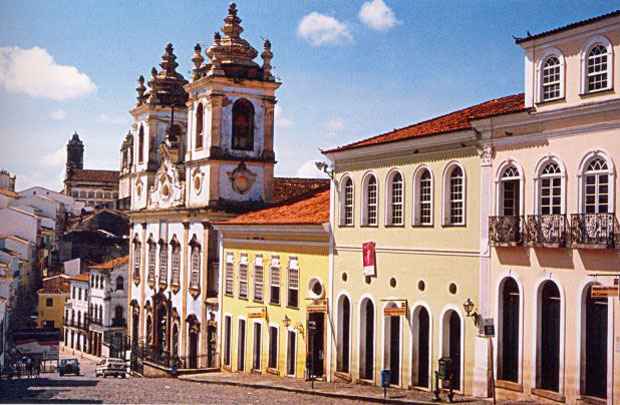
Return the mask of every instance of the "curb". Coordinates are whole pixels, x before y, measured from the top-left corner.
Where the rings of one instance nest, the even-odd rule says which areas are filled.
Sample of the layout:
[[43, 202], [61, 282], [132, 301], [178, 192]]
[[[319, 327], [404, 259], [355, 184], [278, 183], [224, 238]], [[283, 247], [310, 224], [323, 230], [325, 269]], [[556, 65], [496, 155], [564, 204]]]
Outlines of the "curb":
[[411, 400], [391, 398], [386, 399], [374, 397], [368, 397], [360, 395], [325, 392], [314, 390], [287, 387], [276, 385], [269, 385], [258, 383], [246, 383], [230, 381], [218, 381], [198, 379], [194, 377], [190, 377], [180, 376], [179, 379], [194, 382], [206, 384], [233, 386], [258, 389], [267, 389], [283, 391], [301, 394], [322, 396], [332, 398], [347, 399], [355, 401], [360, 401], [387, 404], [396, 404], [427, 405], [436, 404], [436, 402], [417, 400]]

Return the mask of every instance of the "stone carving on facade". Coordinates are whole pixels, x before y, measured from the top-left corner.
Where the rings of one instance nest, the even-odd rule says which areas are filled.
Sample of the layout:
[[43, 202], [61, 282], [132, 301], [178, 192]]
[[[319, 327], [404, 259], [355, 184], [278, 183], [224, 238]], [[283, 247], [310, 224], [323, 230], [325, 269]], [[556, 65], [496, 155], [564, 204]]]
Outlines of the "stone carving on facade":
[[227, 173], [228, 177], [231, 182], [232, 189], [236, 192], [240, 194], [244, 194], [248, 192], [256, 181], [257, 174], [250, 171], [247, 167], [244, 162], [240, 162], [238, 166], [232, 171]]
[[494, 155], [494, 150], [493, 146], [489, 144], [485, 144], [486, 145], [483, 145], [481, 151], [480, 149], [481, 166], [491, 166], [493, 157]]
[[[184, 206], [185, 188], [185, 183], [181, 177], [179, 167], [171, 162], [170, 155], [164, 154], [162, 156], [163, 160], [161, 165], [156, 174], [154, 184], [151, 188], [149, 195], [149, 208], [166, 208]], [[161, 150], [168, 150], [165, 147]]]

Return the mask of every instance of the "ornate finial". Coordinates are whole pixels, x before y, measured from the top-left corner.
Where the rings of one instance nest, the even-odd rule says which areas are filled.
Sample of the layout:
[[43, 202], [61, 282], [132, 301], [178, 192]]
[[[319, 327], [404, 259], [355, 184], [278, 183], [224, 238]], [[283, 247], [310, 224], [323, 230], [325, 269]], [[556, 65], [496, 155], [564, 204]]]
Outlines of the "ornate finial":
[[165, 48], [165, 52], [162, 56], [162, 61], [159, 66], [164, 70], [167, 76], [176, 76], [176, 67], [178, 67], [178, 63], [176, 63], [176, 57], [173, 51], [174, 51], [173, 45], [170, 43], [168, 43]]
[[229, 15], [234, 16], [238, 15], [237, 14], [237, 7], [235, 3], [233, 2], [231, 3], [230, 4], [228, 10]]
[[138, 105], [142, 105], [146, 99], [145, 93], [146, 89], [145, 84], [144, 86], [145, 80], [144, 78], [141, 74], [138, 79], [138, 86], [136, 89], [138, 95], [137, 97]]
[[221, 39], [221, 35], [217, 30], [214, 34], [214, 42], [216, 45], [220, 45]]
[[263, 80], [272, 81], [275, 79], [271, 73], [272, 68], [271, 61], [273, 57], [273, 53], [271, 51], [271, 42], [267, 39], [265, 39], [264, 44], [264, 49], [260, 56], [263, 60], [263, 64], [262, 68], [263, 72]]
[[201, 48], [200, 44], [196, 44], [194, 48], [194, 54], [191, 60], [194, 64], [194, 68], [192, 71], [192, 79], [195, 80], [199, 80], [202, 75], [202, 70], [204, 59], [202, 55], [201, 54]]
[[156, 78], [157, 74], [158, 73], [156, 68], [152, 66], [151, 73], [153, 79]]

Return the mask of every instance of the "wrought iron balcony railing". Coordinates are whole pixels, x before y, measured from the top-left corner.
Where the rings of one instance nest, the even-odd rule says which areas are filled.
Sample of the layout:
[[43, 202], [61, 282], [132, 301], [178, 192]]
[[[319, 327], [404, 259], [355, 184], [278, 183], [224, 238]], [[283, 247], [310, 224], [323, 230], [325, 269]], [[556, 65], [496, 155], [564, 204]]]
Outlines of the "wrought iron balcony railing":
[[620, 241], [620, 227], [614, 213], [593, 213], [589, 214], [571, 214], [571, 239], [573, 247], [603, 249], [619, 247]]
[[557, 247], [562, 247], [567, 245], [568, 233], [569, 228], [567, 216], [563, 214], [554, 214], [552, 215], [528, 215], [524, 227], [524, 238], [527, 243], [534, 246]]
[[492, 246], [515, 246], [523, 243], [523, 216], [491, 216], [489, 219], [489, 239]]

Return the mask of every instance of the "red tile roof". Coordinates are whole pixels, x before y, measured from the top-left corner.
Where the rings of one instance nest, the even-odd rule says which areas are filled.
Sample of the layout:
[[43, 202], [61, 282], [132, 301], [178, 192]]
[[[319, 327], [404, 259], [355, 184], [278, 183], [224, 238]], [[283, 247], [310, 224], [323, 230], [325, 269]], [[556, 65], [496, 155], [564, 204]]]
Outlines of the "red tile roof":
[[102, 170], [74, 169], [71, 171], [70, 180], [73, 181], [79, 181], [102, 182], [117, 183], [119, 178], [119, 171], [107, 170]]
[[81, 274], [70, 276], [70, 280], [83, 281], [89, 281], [90, 277], [90, 274], [88, 273], [81, 273]]
[[471, 121], [477, 119], [481, 119], [504, 114], [517, 112], [525, 110], [523, 93], [521, 93], [488, 101], [450, 113], [405, 127], [398, 129], [346, 145], [323, 151], [323, 153], [337, 152], [362, 147], [393, 142], [426, 136], [443, 134], [472, 128]]
[[329, 221], [329, 195], [330, 191], [325, 189], [312, 192], [305, 196], [299, 197], [279, 204], [272, 207], [243, 214], [232, 219], [221, 223], [223, 225], [317, 225], [325, 223]]
[[272, 201], [276, 203], [286, 201], [297, 196], [300, 196], [312, 191], [327, 187], [329, 187], [329, 179], [309, 178], [278, 177], [274, 177], [273, 190], [273, 196]]
[[127, 264], [129, 260], [129, 256], [127, 255], [122, 257], [121, 257], [110, 260], [106, 262], [90, 266], [93, 269], [111, 269], [118, 266], [122, 265]]

